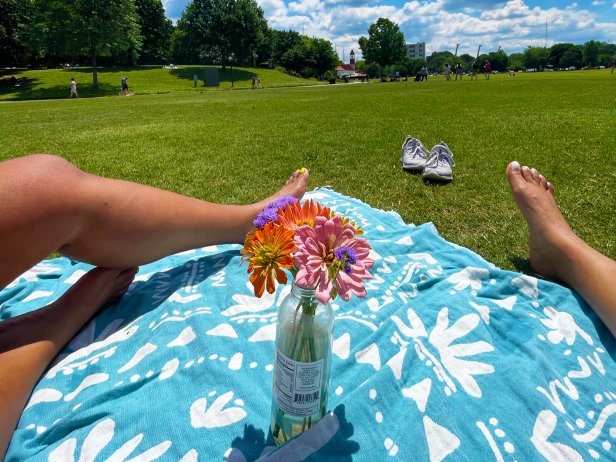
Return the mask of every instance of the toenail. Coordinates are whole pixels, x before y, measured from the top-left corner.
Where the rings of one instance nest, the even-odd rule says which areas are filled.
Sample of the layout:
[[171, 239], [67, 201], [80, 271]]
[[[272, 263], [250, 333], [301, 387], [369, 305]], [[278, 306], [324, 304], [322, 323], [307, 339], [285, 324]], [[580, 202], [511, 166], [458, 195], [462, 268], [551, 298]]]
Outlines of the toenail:
[[520, 165], [518, 161], [513, 161], [511, 164], [512, 169], [514, 170], [518, 170], [520, 169]]

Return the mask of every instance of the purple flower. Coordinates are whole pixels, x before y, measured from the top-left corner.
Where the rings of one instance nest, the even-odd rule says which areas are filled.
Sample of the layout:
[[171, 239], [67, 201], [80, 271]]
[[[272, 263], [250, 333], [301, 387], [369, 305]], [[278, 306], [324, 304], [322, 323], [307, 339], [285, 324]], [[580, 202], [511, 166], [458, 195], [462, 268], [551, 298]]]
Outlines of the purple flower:
[[343, 264], [342, 269], [346, 274], [350, 274], [351, 270], [351, 266], [357, 262], [358, 258], [357, 253], [351, 248], [346, 246], [342, 246], [334, 250], [334, 254], [335, 258]]
[[253, 222], [254, 228], [261, 229], [268, 223], [273, 221], [276, 222], [278, 218], [277, 213], [277, 209], [273, 208], [266, 208], [262, 211], [261, 211]]
[[284, 196], [282, 197], [269, 203], [265, 208], [266, 209], [272, 209], [277, 210], [286, 207], [286, 205], [296, 202], [298, 200], [296, 197], [290, 196]]

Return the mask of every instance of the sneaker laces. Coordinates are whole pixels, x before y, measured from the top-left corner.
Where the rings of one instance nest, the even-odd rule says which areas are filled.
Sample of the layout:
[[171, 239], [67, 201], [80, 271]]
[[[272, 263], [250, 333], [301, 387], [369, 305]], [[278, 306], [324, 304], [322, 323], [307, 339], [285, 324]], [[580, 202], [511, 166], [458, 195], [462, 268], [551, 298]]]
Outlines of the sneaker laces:
[[413, 138], [405, 148], [405, 152], [412, 154], [412, 158], [418, 156], [424, 158], [428, 157], [429, 154], [423, 145], [421, 141]]
[[453, 154], [445, 143], [441, 142], [433, 148], [431, 155], [426, 164], [426, 166], [433, 167], [438, 167], [444, 163], [446, 163], [451, 166], [455, 166], [455, 162], [453, 158]]

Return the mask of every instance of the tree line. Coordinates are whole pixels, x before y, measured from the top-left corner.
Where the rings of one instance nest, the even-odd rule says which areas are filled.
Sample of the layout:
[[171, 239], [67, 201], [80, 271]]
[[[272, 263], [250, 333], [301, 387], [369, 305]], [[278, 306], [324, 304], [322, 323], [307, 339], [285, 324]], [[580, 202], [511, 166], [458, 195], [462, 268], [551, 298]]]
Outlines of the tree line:
[[532, 68], [537, 70], [569, 68], [574, 66], [577, 70], [586, 67], [609, 66], [616, 61], [616, 45], [592, 40], [580, 45], [569, 43], [557, 43], [549, 47], [527, 47], [523, 52], [508, 54], [503, 50], [480, 54], [475, 57], [465, 53], [458, 56], [448, 51], [433, 53], [425, 59], [415, 59], [408, 56], [406, 41], [397, 24], [386, 18], [380, 18], [368, 28], [368, 37], [360, 37], [359, 44], [364, 59], [357, 64], [358, 70], [366, 73], [371, 77], [393, 74], [397, 72], [401, 75], [415, 75], [425, 65], [430, 72], [442, 72], [446, 63], [453, 67], [460, 63], [464, 71], [470, 71], [475, 60], [482, 64], [489, 59], [493, 70], [503, 72], [511, 69], [516, 70]]
[[307, 77], [320, 77], [340, 63], [330, 41], [305, 36], [293, 31], [277, 31], [269, 28], [262, 9], [254, 0], [191, 0], [176, 25], [166, 17], [161, 0], [0, 0], [0, 66], [56, 67], [65, 64], [91, 65], [93, 69], [93, 86], [98, 87], [97, 68], [101, 66], [121, 66], [143, 64], [220, 64], [224, 70], [227, 65], [245, 65], [275, 68], [280, 67], [288, 72]]

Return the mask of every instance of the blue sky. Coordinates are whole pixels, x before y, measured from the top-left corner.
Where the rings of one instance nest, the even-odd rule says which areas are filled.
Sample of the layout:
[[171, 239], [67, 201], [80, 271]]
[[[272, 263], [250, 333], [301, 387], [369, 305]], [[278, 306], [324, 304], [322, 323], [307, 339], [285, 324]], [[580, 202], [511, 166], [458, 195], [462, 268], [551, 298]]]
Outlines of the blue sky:
[[[291, 29], [307, 35], [328, 39], [335, 44], [336, 52], [347, 61], [351, 48], [361, 58], [357, 42], [362, 35], [367, 36], [367, 28], [380, 17], [386, 17], [397, 23], [404, 34], [407, 43], [425, 41], [428, 55], [434, 51], [455, 51], [456, 43], [460, 44], [458, 54], [467, 53], [475, 55], [480, 44], [482, 52], [496, 51], [500, 45], [508, 53], [521, 51], [527, 46], [545, 46], [547, 21], [547, 46], [557, 42], [583, 43], [591, 39], [616, 43], [616, 0], [557, 1], [553, 0], [510, 0], [506, 1], [490, 0], [255, 0], [262, 6], [270, 28], [285, 30]], [[168, 17], [175, 20], [179, 18], [189, 0], [162, 0]]]

